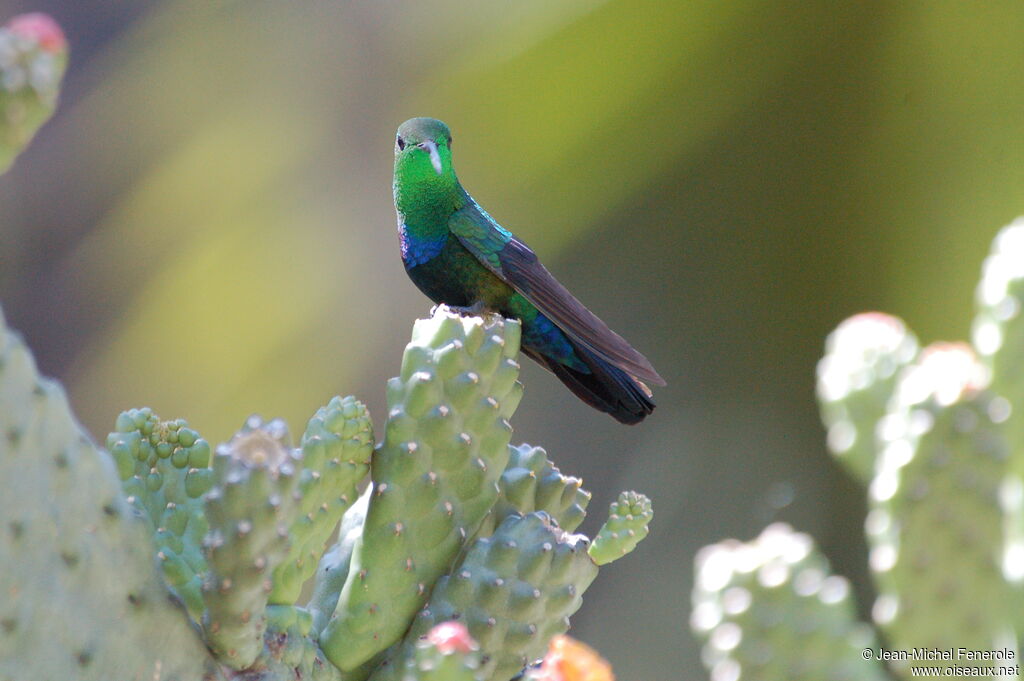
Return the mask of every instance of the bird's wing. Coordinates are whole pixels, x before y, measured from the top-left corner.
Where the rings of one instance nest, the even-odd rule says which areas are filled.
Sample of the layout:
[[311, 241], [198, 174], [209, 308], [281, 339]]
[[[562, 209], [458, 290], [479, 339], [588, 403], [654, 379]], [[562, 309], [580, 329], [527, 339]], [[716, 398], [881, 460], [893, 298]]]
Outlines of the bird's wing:
[[449, 229], [470, 252], [487, 268], [520, 293], [567, 334], [607, 361], [637, 378], [661, 385], [666, 384], [646, 358], [590, 311], [550, 274], [531, 249], [498, 224], [477, 204], [467, 194], [468, 204], [453, 214], [449, 220]]

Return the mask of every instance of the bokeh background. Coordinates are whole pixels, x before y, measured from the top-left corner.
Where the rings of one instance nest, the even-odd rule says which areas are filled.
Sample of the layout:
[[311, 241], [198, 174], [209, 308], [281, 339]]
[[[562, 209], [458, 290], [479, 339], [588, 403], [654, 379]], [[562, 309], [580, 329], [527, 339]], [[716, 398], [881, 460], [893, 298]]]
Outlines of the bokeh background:
[[853, 578], [862, 612], [870, 607], [862, 532], [862, 493], [827, 456], [814, 402], [814, 371], [826, 334], [843, 318], [868, 308], [903, 316], [925, 341], [967, 337], [978, 270], [996, 229], [1024, 211], [1024, 8], [1020, 2], [779, 2], [647, 0], [377, 1], [0, 0], [0, 19], [22, 11], [46, 10], [64, 26], [73, 52], [60, 110], [0, 184], [0, 301], [10, 324], [24, 332], [44, 371], [64, 381], [83, 424], [101, 441], [120, 409], [149, 404], [165, 417], [185, 417], [212, 441], [225, 440], [249, 413], [286, 417], [295, 433], [330, 395], [354, 393], [384, 422], [384, 381], [395, 372], [412, 323], [431, 306], [407, 280], [399, 261], [390, 186], [394, 129], [406, 118], [423, 114], [445, 119], [453, 130], [461, 180], [490, 213], [534, 247], [560, 279], [650, 358], [670, 385], [657, 393], [659, 410], [640, 427], [626, 428], [584, 406], [532, 363], [524, 367], [525, 399], [514, 421], [516, 439], [544, 445], [564, 470], [581, 476], [595, 495], [589, 532], [619, 489], [635, 487], [655, 499], [652, 535], [633, 556], [604, 570], [574, 622], [574, 633], [609, 657], [621, 679], [706, 679], [688, 624], [693, 557], [699, 547], [732, 535], [747, 540], [778, 518], [814, 535], [838, 571]]

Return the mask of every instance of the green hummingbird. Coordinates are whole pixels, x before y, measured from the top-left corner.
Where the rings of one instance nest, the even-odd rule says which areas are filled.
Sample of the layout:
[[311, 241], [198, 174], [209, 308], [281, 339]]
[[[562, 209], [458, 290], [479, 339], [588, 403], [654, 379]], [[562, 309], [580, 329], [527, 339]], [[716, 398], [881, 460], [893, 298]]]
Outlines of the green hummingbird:
[[547, 271], [533, 251], [489, 216], [461, 186], [452, 164], [452, 137], [448, 126], [433, 118], [413, 118], [400, 125], [396, 139], [393, 192], [397, 216], [402, 260], [410, 278], [434, 303], [443, 303], [465, 313], [495, 312], [522, 323], [522, 352], [555, 374], [581, 400], [625, 424], [637, 424], [655, 409], [650, 390], [642, 381], [666, 385], [647, 359], [585, 307]]

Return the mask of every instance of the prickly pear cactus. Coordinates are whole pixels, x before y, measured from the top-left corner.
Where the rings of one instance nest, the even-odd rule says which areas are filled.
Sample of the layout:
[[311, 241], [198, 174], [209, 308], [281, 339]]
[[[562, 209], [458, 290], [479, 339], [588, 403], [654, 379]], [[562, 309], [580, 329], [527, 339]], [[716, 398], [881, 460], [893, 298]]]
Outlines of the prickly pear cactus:
[[[542, 669], [577, 670], [544, 654], [553, 638], [566, 630], [599, 566], [629, 552], [647, 532], [651, 506], [643, 495], [624, 492], [589, 553], [587, 537], [571, 534], [583, 520], [590, 496], [576, 478], [562, 475], [539, 447], [510, 446], [511, 418], [523, 391], [517, 380], [520, 324], [497, 317], [462, 317], [441, 306], [430, 319], [417, 321], [398, 376], [390, 381], [383, 441], [375, 448], [370, 414], [355, 397], [334, 397], [312, 416], [296, 448], [283, 421], [251, 417], [231, 440], [214, 448], [182, 419], [163, 420], [149, 408], [131, 409], [118, 416], [102, 450], [76, 424], [60, 386], [38, 376], [29, 350], [0, 318], [0, 645], [0, 681], [151, 679], [155, 681], [363, 681], [504, 681]], [[7, 166], [53, 109], [66, 50], [57, 25], [41, 15], [26, 15], [0, 29], [0, 172]], [[581, 678], [557, 673], [547, 681]], [[612, 681], [609, 669], [595, 680]]]
[[114, 459], [94, 445], [75, 420], [61, 386], [38, 375], [32, 356], [18, 335], [7, 329], [0, 314], [0, 519], [0, 662], [0, 679], [7, 681], [36, 681], [40, 679], [71, 679], [105, 681], [114, 678], [200, 679], [217, 677], [215, 664], [190, 626], [185, 611], [173, 604], [154, 564], [155, 549], [151, 527], [138, 518], [120, 490]]
[[402, 647], [387, 665], [371, 678], [375, 681], [387, 681], [401, 678], [397, 674], [415, 654], [417, 638], [438, 624], [450, 620], [463, 621], [484, 652], [485, 678], [511, 678], [532, 660], [541, 657], [548, 641], [568, 628], [568, 617], [580, 607], [582, 593], [596, 576], [597, 567], [586, 553], [587, 539], [581, 535], [571, 535], [557, 528], [544, 512], [508, 516], [490, 537], [479, 539], [452, 573], [441, 578], [433, 591], [429, 602], [420, 612]]
[[[1024, 337], [1024, 318], [1020, 313], [1024, 283], [1024, 221], [1019, 220], [998, 234], [978, 289], [978, 314], [973, 331], [974, 345], [943, 343], [920, 349], [902, 321], [876, 312], [844, 321], [827, 342], [827, 354], [820, 364], [818, 392], [830, 450], [853, 476], [865, 483], [869, 510], [865, 525], [870, 551], [868, 562], [879, 594], [871, 612], [886, 647], [882, 650], [853, 618], [850, 604], [809, 602], [804, 586], [827, 583], [827, 566], [804, 536], [805, 554], [814, 556], [813, 578], [800, 579], [793, 565], [783, 567], [765, 551], [766, 537], [748, 544], [731, 543], [706, 549], [698, 558], [698, 582], [694, 590], [693, 628], [705, 641], [705, 657], [714, 678], [792, 679], [813, 660], [818, 665], [808, 678], [911, 678], [922, 675], [920, 667], [934, 667], [933, 676], [1014, 676], [1024, 622], [1020, 589], [1024, 571], [1024, 380], [1018, 360]], [[828, 620], [840, 635], [821, 647], [806, 633]], [[1002, 656], [980, 661], [957, 656], [960, 648]], [[913, 656], [915, 651], [952, 651], [949, 655]], [[886, 661], [859, 659], [867, 651]], [[802, 537], [777, 528], [772, 533]]]
[[321, 643], [330, 660], [342, 670], [353, 671], [402, 637], [408, 622], [429, 596], [429, 587], [446, 571], [468, 537], [472, 536], [498, 496], [496, 483], [508, 460], [511, 429], [508, 421], [523, 393], [518, 378], [519, 325], [495, 319], [483, 321], [459, 317], [441, 309], [431, 320], [417, 322], [403, 360], [401, 375], [388, 383], [389, 414], [383, 442], [374, 457], [371, 469], [372, 491], [363, 529], [353, 548], [350, 567], [334, 614], [322, 633]]
[[875, 427], [885, 414], [900, 370], [915, 359], [919, 349], [917, 341], [901, 321], [891, 316], [875, 313], [865, 313], [844, 321], [827, 339], [825, 356], [818, 365], [818, 394], [823, 422], [827, 429], [827, 444], [834, 456], [852, 475], [865, 484], [869, 483], [874, 474], [876, 439]]
[[[1017, 607], [1012, 589], [1003, 576], [1004, 534], [1000, 489], [1007, 472], [1008, 450], [998, 424], [1008, 416], [1005, 401], [983, 388], [986, 373], [966, 344], [944, 344], [925, 348], [916, 364], [906, 371], [894, 396], [883, 436], [875, 477], [869, 489], [869, 514], [866, 526], [871, 553], [870, 560], [879, 594], [872, 613], [895, 649], [924, 647], [944, 649], [996, 650], [1017, 645], [1012, 621]], [[940, 666], [961, 667], [954, 661], [939, 661]], [[936, 617], [936, 607], [947, 613], [949, 617]]]
[[209, 527], [201, 500], [214, 481], [209, 467], [211, 454], [210, 445], [182, 420], [163, 422], [148, 408], [128, 410], [117, 417], [114, 431], [108, 435], [106, 443], [116, 465], [124, 494], [153, 535], [158, 561], [171, 591], [185, 606], [193, 618], [198, 620], [205, 607], [201, 593], [203, 576], [208, 569], [201, 545]]
[[369, 415], [365, 406], [353, 397], [335, 397], [310, 419], [300, 445], [303, 463], [299, 484], [300, 498], [299, 516], [290, 528], [291, 545], [287, 559], [275, 570], [272, 581], [274, 588], [269, 601], [276, 604], [294, 604], [299, 598], [302, 585], [312, 576], [330, 535], [345, 512], [358, 496], [357, 486], [367, 473], [373, 446], [373, 433]]
[[746, 544], [733, 540], [703, 548], [697, 556], [691, 627], [705, 643], [704, 659], [714, 678], [751, 679], [787, 679], [793, 681], [871, 681], [885, 679], [884, 669], [876, 662], [861, 659], [865, 648], [877, 648], [874, 633], [868, 625], [857, 622], [848, 582], [844, 578], [830, 574], [827, 560], [817, 551], [808, 535], [793, 532], [787, 525], [777, 524], [766, 528], [759, 538]]
[[623, 492], [616, 501], [611, 504], [609, 518], [600, 531], [589, 550], [590, 557], [598, 565], [607, 564], [631, 552], [643, 538], [647, 536], [649, 523], [653, 516], [653, 511], [650, 501], [646, 496], [633, 492]]
[[[3, 330], [0, 358], [0, 473], [9, 468], [2, 500], [9, 522], [0, 544], [0, 583], [13, 597], [1, 605], [1, 679], [148, 677], [163, 679], [229, 678], [403, 681], [508, 681], [542, 658], [552, 638], [564, 632], [600, 566], [633, 550], [651, 519], [650, 501], [634, 492], [622, 493], [594, 542], [570, 531], [581, 523], [590, 497], [577, 479], [562, 475], [539, 447], [509, 445], [509, 422], [522, 390], [516, 381], [519, 324], [498, 319], [462, 318], [443, 310], [417, 324], [399, 376], [389, 385], [390, 411], [383, 442], [373, 451], [372, 426], [364, 406], [352, 398], [334, 398], [311, 419], [298, 447], [292, 447], [285, 424], [251, 417], [234, 438], [214, 449], [182, 420], [162, 420], [148, 408], [122, 412], [107, 440], [109, 453], [94, 447], [76, 426], [58, 387], [37, 377], [28, 352], [14, 334]], [[48, 601], [94, 625], [68, 627], [69, 655], [59, 659], [41, 649], [45, 629], [54, 627], [38, 604]], [[454, 619], [463, 624], [470, 647], [445, 648], [437, 628]], [[312, 575], [312, 598], [297, 604], [306, 575]], [[361, 496], [356, 487], [369, 468], [370, 482]], [[340, 525], [334, 546], [325, 547], [326, 537]]]
[[586, 509], [591, 497], [589, 493], [581, 488], [582, 481], [577, 478], [563, 475], [549, 459], [543, 448], [526, 445], [511, 448], [509, 461], [498, 482], [499, 486], [498, 498], [479, 531], [479, 536], [487, 536], [509, 515], [516, 513], [522, 514], [537, 511], [544, 511], [565, 531], [571, 532], [579, 527], [586, 515]]
[[210, 529], [203, 541], [208, 567], [203, 582], [202, 593], [205, 606], [202, 623], [207, 643], [218, 658], [235, 669], [249, 668], [263, 649], [263, 635], [266, 629], [266, 610], [272, 586], [270, 575], [288, 554], [290, 542], [288, 530], [298, 515], [296, 487], [301, 455], [289, 446], [287, 428], [280, 420], [266, 424], [253, 416], [229, 443], [219, 446], [212, 465], [213, 485], [204, 498], [204, 507]]
[[[1000, 422], [1000, 428], [1008, 450], [1008, 469], [999, 490], [1003, 512], [1003, 548], [1001, 557], [1003, 573], [1018, 594], [1024, 583], [1024, 371], [1019, 357], [1024, 341], [1024, 318], [1021, 313], [1024, 302], [1024, 218], [1018, 218], [996, 237], [990, 254], [985, 260], [982, 279], [976, 293], [978, 312], [973, 328], [973, 341], [981, 362], [990, 373], [991, 381], [988, 392], [992, 398], [992, 418]], [[1017, 636], [1024, 632], [1024, 604], [1019, 599], [1015, 604]]]
[[43, 14], [33, 13], [17, 16], [0, 28], [0, 172], [5, 171], [42, 125], [54, 112], [67, 58], [67, 46], [61, 29], [51, 18]]

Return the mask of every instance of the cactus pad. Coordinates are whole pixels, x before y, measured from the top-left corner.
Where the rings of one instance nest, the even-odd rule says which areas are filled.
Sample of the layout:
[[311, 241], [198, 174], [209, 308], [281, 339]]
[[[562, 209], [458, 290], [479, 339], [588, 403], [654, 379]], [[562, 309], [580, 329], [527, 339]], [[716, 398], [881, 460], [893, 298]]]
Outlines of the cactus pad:
[[159, 678], [166, 681], [218, 678], [213, 662], [187, 622], [186, 614], [171, 602], [154, 566], [153, 547], [145, 527], [122, 497], [113, 459], [92, 444], [73, 418], [61, 387], [38, 376], [32, 356], [18, 336], [8, 331], [0, 313], [0, 480], [5, 482], [0, 498], [0, 673], [4, 681], [38, 681], [45, 678], [107, 681], [112, 678]]
[[38, 129], [53, 114], [67, 60], [67, 46], [60, 28], [51, 18], [43, 14], [34, 13], [15, 17], [0, 29], [0, 172], [5, 171], [20, 151], [27, 145]]
[[372, 489], [368, 487], [355, 503], [347, 509], [343, 516], [338, 534], [339, 538], [338, 542], [324, 553], [319, 562], [315, 576], [313, 593], [309, 605], [314, 621], [314, 631], [321, 632], [336, 608], [339, 596], [348, 576], [352, 552], [357, 541], [361, 538], [370, 496]]
[[1013, 644], [1014, 593], [1004, 579], [1002, 558], [1004, 545], [1000, 491], [1008, 465], [1008, 451], [994, 420], [1006, 416], [990, 392], [982, 389], [987, 374], [966, 345], [943, 345], [926, 347], [918, 363], [904, 374], [895, 394], [877, 475], [870, 488], [870, 511], [866, 525], [871, 552], [870, 562], [880, 593], [872, 613], [896, 649], [917, 647], [994, 649]]
[[616, 502], [611, 503], [609, 518], [602, 527], [589, 550], [590, 557], [599, 565], [607, 564], [631, 552], [642, 539], [647, 536], [649, 523], [653, 517], [653, 509], [650, 501], [645, 495], [630, 491], [621, 493]]
[[497, 497], [497, 481], [507, 462], [511, 428], [508, 422], [522, 395], [518, 377], [519, 324], [494, 317], [487, 319], [454, 315], [441, 305], [431, 319], [418, 321], [403, 357], [401, 375], [388, 384], [389, 413], [383, 443], [374, 456], [371, 471], [373, 489], [362, 534], [354, 546], [350, 568], [334, 616], [321, 634], [321, 645], [333, 663], [345, 671], [352, 671], [401, 638], [411, 617], [424, 605], [435, 580], [448, 570], [466, 539], [474, 534]]
[[288, 556], [274, 572], [270, 602], [277, 604], [294, 604], [299, 597], [303, 585], [314, 573], [327, 540], [345, 511], [356, 500], [358, 484], [367, 474], [373, 446], [372, 424], [365, 406], [353, 397], [335, 397], [310, 419], [300, 445], [302, 455], [298, 486], [300, 496], [298, 518], [289, 531], [291, 542]]
[[201, 545], [208, 529], [202, 498], [212, 483], [212, 472], [209, 468], [211, 453], [209, 444], [182, 420], [162, 422], [149, 408], [124, 411], [117, 419], [114, 432], [108, 435], [106, 445], [115, 461], [125, 495], [146, 522], [154, 539], [159, 563], [169, 586], [195, 620], [199, 620], [205, 607], [201, 595], [202, 580], [207, 568]]
[[826, 355], [818, 364], [818, 394], [823, 422], [828, 430], [827, 442], [830, 450], [852, 475], [865, 484], [873, 478], [876, 455], [876, 427], [884, 415], [900, 369], [914, 360], [918, 349], [917, 340], [899, 319], [880, 313], [864, 313], [844, 321], [826, 340]]
[[274, 568], [284, 560], [289, 547], [287, 531], [297, 514], [295, 468], [298, 457], [287, 444], [287, 430], [279, 420], [264, 424], [257, 418], [251, 417], [244, 428], [228, 443], [219, 447], [213, 461], [213, 485], [206, 496], [205, 507], [210, 529], [203, 543], [210, 569], [203, 583], [203, 598], [206, 605], [202, 623], [208, 644], [222, 662], [236, 669], [243, 669], [251, 665], [263, 648], [263, 636], [266, 626], [266, 608], [271, 587], [270, 576]]
[[428, 604], [418, 615], [404, 642], [393, 658], [371, 677], [371, 681], [391, 681], [414, 654], [417, 639], [439, 623], [451, 620], [463, 622], [482, 649], [484, 677], [496, 681], [508, 681], [533, 660], [541, 658], [551, 638], [568, 630], [568, 617], [580, 607], [583, 593], [597, 574], [597, 568], [586, 553], [587, 538], [582, 535], [571, 535], [555, 527], [546, 513], [508, 516], [491, 536], [477, 540], [454, 572], [441, 578], [435, 587]]
[[810, 538], [780, 523], [769, 526], [755, 541], [744, 543], [732, 540], [703, 548], [697, 555], [691, 627], [704, 642], [703, 659], [715, 679], [758, 679], [762, 681], [882, 681], [886, 676], [877, 661], [861, 659], [864, 648], [877, 648], [871, 627], [855, 621], [855, 610], [846, 579], [830, 575], [827, 561], [814, 547]]
[[565, 531], [572, 532], [577, 529], [585, 517], [591, 494], [581, 488], [580, 478], [563, 475], [548, 458], [544, 448], [522, 444], [517, 447], [510, 447], [510, 455], [506, 468], [499, 481], [499, 494], [492, 510], [479, 530], [479, 536], [486, 536], [509, 515], [514, 513], [523, 514], [535, 511], [544, 511]]

